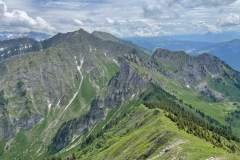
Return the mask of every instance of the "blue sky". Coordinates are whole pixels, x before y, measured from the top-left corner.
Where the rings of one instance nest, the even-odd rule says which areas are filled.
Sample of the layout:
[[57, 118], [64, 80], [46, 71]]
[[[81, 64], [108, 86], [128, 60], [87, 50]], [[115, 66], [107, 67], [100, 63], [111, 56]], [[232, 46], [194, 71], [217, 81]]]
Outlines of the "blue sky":
[[0, 0], [0, 31], [24, 32], [33, 31], [37, 31], [50, 33], [65, 32], [76, 30], [80, 28], [90, 31], [99, 30], [109, 32], [118, 36], [126, 37], [131, 36], [153, 36], [164, 35], [187, 34], [198, 33], [236, 31], [240, 30], [240, 0]]

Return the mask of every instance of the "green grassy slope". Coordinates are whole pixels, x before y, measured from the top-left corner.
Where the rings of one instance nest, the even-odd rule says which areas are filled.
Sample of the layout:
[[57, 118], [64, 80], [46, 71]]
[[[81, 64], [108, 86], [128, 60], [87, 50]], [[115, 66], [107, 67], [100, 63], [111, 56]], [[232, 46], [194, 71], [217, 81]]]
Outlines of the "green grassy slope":
[[[215, 119], [224, 125], [228, 125], [228, 124], [225, 120], [228, 116], [231, 113], [239, 109], [238, 105], [239, 107], [239, 101], [235, 99], [234, 100], [230, 99], [226, 99], [223, 101], [213, 102], [215, 101], [209, 101], [202, 98], [201, 95], [192, 88], [188, 88], [177, 81], [172, 79], [170, 79], [157, 72], [154, 72], [149, 69], [145, 67], [139, 66], [133, 63], [132, 66], [136, 68], [138, 70], [139, 74], [146, 75], [150, 74], [152, 78], [153, 77], [154, 82], [159, 85], [165, 90], [172, 95], [176, 96], [177, 98], [178, 99], [198, 110]], [[238, 128], [233, 126], [233, 130]], [[239, 132], [235, 134], [239, 136]], [[240, 92], [239, 90], [235, 92]]]
[[[56, 106], [52, 106], [50, 111], [42, 110], [43, 117], [41, 121], [37, 124], [30, 130], [22, 131], [17, 134], [15, 138], [12, 139], [7, 142], [0, 142], [0, 159], [19, 159], [23, 160], [28, 159], [41, 159], [46, 157], [47, 149], [48, 146], [51, 142], [52, 138], [56, 133], [58, 129], [63, 123], [72, 119], [80, 117], [86, 113], [89, 109], [90, 104], [94, 97], [99, 96], [103, 96], [107, 85], [109, 81], [118, 71], [118, 67], [112, 59], [107, 57], [103, 57], [96, 52], [94, 57], [90, 57], [95, 66], [98, 66], [92, 72], [88, 72], [83, 69], [83, 77], [84, 77], [81, 89], [72, 103], [66, 111], [63, 110], [65, 106], [61, 107]], [[37, 63], [48, 57], [47, 61], [50, 61], [47, 63], [60, 63], [59, 56], [60, 49], [56, 51], [52, 49], [46, 53], [49, 55], [41, 54], [30, 54], [22, 57], [17, 65], [13, 59], [10, 64], [13, 64], [10, 69], [15, 70], [14, 67], [19, 68], [26, 66], [28, 66], [28, 62], [32, 62], [33, 66], [30, 66], [34, 68]], [[74, 93], [78, 88], [79, 83], [81, 79], [79, 78], [71, 85], [76, 87], [72, 89]], [[69, 76], [70, 72], [65, 75], [63, 75], [68, 82], [71, 77]], [[3, 150], [8, 142], [8, 150]], [[56, 105], [57, 102], [52, 105]], [[34, 106], [30, 107], [34, 109]]]
[[[106, 120], [95, 129], [90, 138], [81, 145], [63, 154], [56, 156], [64, 158], [74, 154], [78, 159], [89, 160], [89, 159], [104, 160], [146, 159], [152, 160], [157, 159], [165, 160], [174, 158], [178, 159], [203, 160], [212, 157], [217, 157], [223, 159], [231, 160], [238, 159], [238, 155], [230, 154], [224, 150], [216, 147], [202, 139], [198, 138], [179, 129], [174, 122], [169, 119], [164, 111], [159, 109], [150, 109], [139, 103], [129, 103], [131, 104], [126, 104], [112, 114], [110, 114]], [[101, 129], [105, 131], [101, 133]]]
[[[166, 111], [159, 109], [150, 109], [139, 103], [135, 103], [131, 104], [125, 104], [120, 108], [110, 113], [105, 121], [100, 123], [91, 130], [91, 132], [72, 143], [68, 148], [55, 156], [63, 158], [73, 155], [79, 159], [117, 159], [168, 159], [188, 159], [192, 160], [205, 159], [215, 157], [222, 159], [240, 159], [238, 153], [234, 154], [228, 152], [224, 145], [229, 145], [229, 141], [222, 137], [223, 146], [219, 148], [202, 138], [190, 134], [183, 130], [179, 129], [177, 125], [168, 118]], [[231, 99], [227, 99], [219, 102], [214, 102], [203, 99], [195, 90], [182, 85], [177, 81], [167, 78], [161, 74], [160, 74], [149, 69], [132, 62], [131, 66], [137, 70], [138, 74], [143, 76], [150, 75], [153, 79], [152, 81], [163, 88], [169, 93], [175, 96], [181, 102], [195, 111], [198, 110], [208, 116], [218, 121], [222, 125], [227, 125], [225, 119], [229, 114], [237, 109], [235, 102]]]

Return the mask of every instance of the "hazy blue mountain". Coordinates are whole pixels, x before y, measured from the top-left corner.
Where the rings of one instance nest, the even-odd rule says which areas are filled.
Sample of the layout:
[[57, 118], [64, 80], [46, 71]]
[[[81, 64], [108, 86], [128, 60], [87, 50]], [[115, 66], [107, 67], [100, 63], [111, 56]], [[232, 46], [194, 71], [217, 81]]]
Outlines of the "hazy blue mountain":
[[126, 39], [138, 45], [151, 51], [155, 50], [155, 48], [162, 48], [169, 49], [175, 51], [183, 50], [184, 51], [191, 54], [196, 55], [203, 53], [209, 53], [214, 55], [218, 57], [235, 69], [240, 70], [240, 66], [239, 62], [240, 56], [239, 50], [240, 52], [240, 41], [239, 39], [235, 39], [230, 41], [218, 42], [207, 42], [212, 40], [207, 38], [205, 42], [200, 39], [201, 38], [197, 39], [200, 41], [190, 41], [190, 35], [187, 39], [185, 35], [186, 40], [177, 40], [173, 38], [167, 37], [136, 37], [128, 38]]
[[228, 41], [210, 45], [199, 49], [197, 52], [199, 53], [206, 52], [211, 53], [223, 60], [227, 63], [234, 68], [238, 70], [240, 70], [240, 62], [239, 64], [240, 56], [240, 41], [239, 39], [235, 39], [235, 40]]
[[133, 37], [131, 38], [127, 38], [126, 40], [130, 41], [148, 50], [153, 51], [157, 48], [163, 48], [172, 50], [176, 51], [178, 50], [182, 50], [186, 51], [190, 53], [194, 52], [206, 47], [216, 43], [207, 42], [187, 41], [177, 40], [169, 38], [163, 37]]
[[183, 35], [179, 35], [163, 36], [164, 39], [171, 39], [183, 41], [187, 41], [202, 42], [211, 42], [215, 43], [227, 41], [231, 41], [231, 40], [240, 38], [240, 33], [238, 32], [221, 32], [217, 33], [207, 32], [209, 33], [201, 34], [195, 34]]

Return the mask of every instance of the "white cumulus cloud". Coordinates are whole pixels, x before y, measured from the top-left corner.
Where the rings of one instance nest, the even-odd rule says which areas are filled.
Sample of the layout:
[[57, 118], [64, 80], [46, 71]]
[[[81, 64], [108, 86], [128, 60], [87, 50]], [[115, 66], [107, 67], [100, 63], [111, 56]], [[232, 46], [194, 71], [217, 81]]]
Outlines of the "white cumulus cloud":
[[230, 14], [223, 16], [219, 19], [219, 24], [224, 27], [233, 26], [240, 25], [240, 16], [239, 14], [231, 13]]
[[5, 2], [1, 0], [0, 1], [0, 21], [1, 25], [8, 26], [11, 28], [19, 28], [27, 30], [33, 30], [40, 31], [51, 32], [55, 30], [55, 28], [53, 27], [46, 21], [42, 18], [40, 17], [36, 17], [34, 18], [28, 15], [25, 11], [21, 10], [17, 10], [15, 9], [11, 11], [9, 11]]

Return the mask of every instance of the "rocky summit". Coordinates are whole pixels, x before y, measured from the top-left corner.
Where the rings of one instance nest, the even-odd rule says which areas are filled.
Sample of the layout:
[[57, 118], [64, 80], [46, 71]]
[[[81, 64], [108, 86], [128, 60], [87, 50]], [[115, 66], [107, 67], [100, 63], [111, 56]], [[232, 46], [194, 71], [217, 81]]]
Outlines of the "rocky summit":
[[232, 68], [216, 57], [206, 53], [196, 56], [191, 56], [181, 51], [174, 52], [163, 49], [157, 49], [152, 55], [142, 48], [104, 32], [97, 32], [89, 33], [81, 29], [74, 32], [60, 33], [48, 39], [41, 41], [25, 38], [2, 41], [0, 43], [0, 159], [37, 160], [67, 159], [71, 160], [80, 159], [118, 160], [133, 159], [140, 160], [147, 159], [151, 160], [158, 159], [218, 159], [237, 160], [240, 156], [240, 121], [239, 117], [240, 101], [240, 73]]

